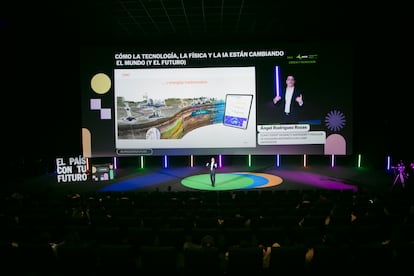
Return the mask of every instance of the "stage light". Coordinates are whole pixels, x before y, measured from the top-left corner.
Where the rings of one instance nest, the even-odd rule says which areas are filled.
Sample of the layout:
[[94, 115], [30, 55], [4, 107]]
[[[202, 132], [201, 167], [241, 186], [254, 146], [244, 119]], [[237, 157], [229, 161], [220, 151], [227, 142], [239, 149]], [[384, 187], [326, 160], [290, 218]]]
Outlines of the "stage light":
[[360, 168], [361, 166], [361, 161], [362, 159], [361, 154], [358, 154], [358, 156], [357, 167]]
[[143, 169], [144, 167], [144, 156], [140, 156], [140, 168]]
[[118, 167], [117, 157], [113, 157], [113, 163], [114, 169], [117, 169]]
[[307, 156], [305, 153], [303, 156], [303, 167], [307, 167]]
[[248, 156], [248, 167], [251, 167], [252, 164], [251, 155], [250, 153]]
[[331, 167], [334, 167], [335, 165], [335, 157], [333, 153], [331, 156]]
[[389, 156], [387, 156], [386, 169], [388, 172], [391, 168], [391, 157]]
[[276, 165], [275, 163], [276, 167], [280, 167], [280, 156], [278, 153], [276, 156], [276, 163], [275, 161]]
[[278, 96], [280, 95], [280, 91], [279, 88], [280, 90], [279, 75], [280, 75], [279, 72], [279, 66], [275, 66], [274, 69], [274, 76], [275, 92], [274, 90], [275, 95], [273, 96]]
[[89, 171], [90, 170], [90, 166], [89, 159], [90, 158], [86, 157], [86, 170]]
[[167, 168], [168, 166], [168, 160], [167, 155], [164, 155], [164, 168]]
[[193, 167], [194, 165], [194, 156], [192, 155], [190, 155], [190, 167]]
[[219, 158], [219, 167], [222, 167], [222, 156], [220, 153]]

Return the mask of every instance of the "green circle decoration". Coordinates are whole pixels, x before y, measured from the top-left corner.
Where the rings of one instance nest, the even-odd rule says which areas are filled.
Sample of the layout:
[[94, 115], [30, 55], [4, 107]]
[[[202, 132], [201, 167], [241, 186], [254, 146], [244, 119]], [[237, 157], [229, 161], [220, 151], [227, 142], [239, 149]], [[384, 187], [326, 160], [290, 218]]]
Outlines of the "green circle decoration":
[[220, 173], [216, 174], [215, 188], [211, 185], [210, 176], [209, 174], [202, 174], [190, 176], [182, 179], [181, 184], [188, 188], [200, 190], [209, 190], [213, 191], [243, 189], [260, 188], [264, 188], [273, 186], [281, 184], [284, 181], [279, 177], [274, 175], [261, 173], [238, 172], [234, 173]]

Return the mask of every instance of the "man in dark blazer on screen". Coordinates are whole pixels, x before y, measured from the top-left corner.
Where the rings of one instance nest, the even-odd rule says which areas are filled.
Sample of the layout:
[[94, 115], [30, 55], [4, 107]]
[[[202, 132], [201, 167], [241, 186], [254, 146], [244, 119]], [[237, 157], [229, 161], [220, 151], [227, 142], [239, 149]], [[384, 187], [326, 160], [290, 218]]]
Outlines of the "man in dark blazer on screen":
[[303, 96], [301, 91], [294, 86], [296, 81], [294, 75], [288, 75], [286, 79], [286, 89], [282, 95], [276, 95], [273, 99], [273, 103], [279, 110], [280, 108], [281, 119], [280, 123], [286, 123], [293, 124], [298, 123], [300, 119], [299, 115], [304, 104]]

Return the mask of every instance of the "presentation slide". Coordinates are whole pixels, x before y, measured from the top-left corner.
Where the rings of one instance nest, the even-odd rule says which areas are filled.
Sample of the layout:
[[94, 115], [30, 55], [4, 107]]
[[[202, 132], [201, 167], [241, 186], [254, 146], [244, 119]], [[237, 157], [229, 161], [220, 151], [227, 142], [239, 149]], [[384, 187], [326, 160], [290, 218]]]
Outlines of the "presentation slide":
[[[254, 122], [247, 127], [247, 120], [249, 115], [250, 103], [255, 92], [255, 67], [224, 67], [219, 68], [151, 69], [115, 69], [115, 95], [116, 107], [115, 112], [116, 130], [116, 148], [120, 152], [126, 149], [183, 148], [209, 148], [256, 147], [256, 126]], [[236, 119], [240, 120], [241, 125], [238, 130], [226, 128], [229, 119], [225, 112], [243, 112], [238, 119], [235, 113], [231, 123]], [[248, 106], [244, 107], [239, 104], [244, 104], [241, 97], [229, 96], [229, 92], [246, 93], [241, 95], [246, 97], [249, 101]], [[255, 123], [255, 114], [252, 119]]]
[[144, 49], [121, 46], [101, 47], [85, 47], [81, 49], [82, 129], [83, 156], [88, 157], [105, 157], [135, 155], [191, 155], [219, 154], [296, 155], [301, 154], [352, 155], [353, 127], [353, 58], [352, 47], [346, 42], [332, 43], [324, 43], [265, 45], [250, 45], [240, 48], [223, 47], [188, 49], [179, 48], [163, 49]]

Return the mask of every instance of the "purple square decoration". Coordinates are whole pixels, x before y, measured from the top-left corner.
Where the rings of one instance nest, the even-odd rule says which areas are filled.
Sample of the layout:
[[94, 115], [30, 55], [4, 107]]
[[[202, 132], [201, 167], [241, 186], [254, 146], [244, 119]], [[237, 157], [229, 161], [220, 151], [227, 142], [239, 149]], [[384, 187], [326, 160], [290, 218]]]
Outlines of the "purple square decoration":
[[109, 108], [104, 108], [100, 110], [101, 114], [101, 119], [111, 119], [111, 109]]
[[101, 99], [91, 99], [90, 102], [90, 106], [91, 110], [97, 110], [101, 109]]

